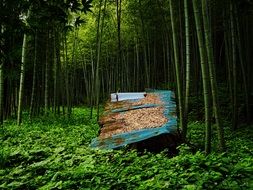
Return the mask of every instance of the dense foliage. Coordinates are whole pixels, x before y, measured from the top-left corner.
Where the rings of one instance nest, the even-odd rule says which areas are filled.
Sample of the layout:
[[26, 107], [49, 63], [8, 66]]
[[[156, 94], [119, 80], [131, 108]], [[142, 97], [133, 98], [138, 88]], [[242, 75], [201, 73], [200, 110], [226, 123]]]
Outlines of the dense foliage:
[[199, 148], [202, 143], [201, 141], [204, 137], [203, 130], [203, 124], [198, 122], [191, 123], [189, 133], [191, 141], [197, 149], [194, 150], [186, 145], [179, 146], [180, 153], [177, 157], [169, 158], [165, 153], [153, 154], [148, 152], [140, 153], [126, 149], [115, 151], [111, 151], [92, 149], [88, 146], [92, 138], [96, 137], [99, 129], [95, 119], [89, 120], [89, 110], [85, 108], [74, 109], [72, 118], [68, 119], [61, 117], [48, 116], [35, 119], [32, 123], [25, 118], [23, 126], [16, 126], [12, 120], [5, 123], [5, 127], [1, 129], [1, 147], [0, 160], [1, 164], [0, 173], [0, 189], [116, 189], [230, 189], [251, 189], [253, 186], [253, 143], [251, 140], [253, 133], [252, 127], [243, 127], [235, 133], [226, 133], [226, 138], [228, 146], [227, 152], [222, 154], [215, 153], [205, 156]]

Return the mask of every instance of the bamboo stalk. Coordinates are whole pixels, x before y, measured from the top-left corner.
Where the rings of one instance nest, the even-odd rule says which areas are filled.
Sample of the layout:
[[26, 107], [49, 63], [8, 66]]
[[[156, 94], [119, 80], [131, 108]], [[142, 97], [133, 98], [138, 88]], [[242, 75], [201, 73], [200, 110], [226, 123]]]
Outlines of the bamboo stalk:
[[178, 44], [177, 38], [177, 34], [176, 36], [177, 30], [176, 32], [175, 14], [173, 5], [173, 1], [175, 0], [170, 0], [170, 13], [172, 30], [173, 44], [175, 69], [176, 75], [177, 93], [178, 100], [179, 118], [179, 125], [183, 132], [184, 130], [185, 132], [184, 126], [184, 114], [182, 95], [182, 91], [180, 73], [180, 67], [179, 58], [178, 47], [177, 42]]
[[213, 49], [211, 37], [210, 25], [207, 13], [207, 0], [202, 0], [202, 12], [204, 27], [205, 38], [205, 42], [206, 46], [208, 63], [209, 73], [211, 88], [212, 97], [213, 103], [213, 108], [216, 122], [217, 128], [218, 137], [220, 149], [223, 151], [225, 150], [225, 146], [224, 135], [223, 127], [220, 120], [219, 105], [217, 94], [218, 90], [217, 89], [217, 84], [215, 71], [214, 66], [214, 62]]
[[201, 66], [202, 77], [203, 87], [204, 96], [205, 112], [205, 153], [208, 154], [210, 153], [211, 149], [211, 131], [210, 112], [210, 99], [209, 86], [208, 71], [206, 59], [206, 54], [204, 45], [203, 40], [203, 34], [201, 24], [200, 14], [198, 6], [199, 1], [197, 0], [193, 0], [193, 8], [194, 12], [195, 24], [197, 32], [198, 43], [199, 47], [200, 58]]

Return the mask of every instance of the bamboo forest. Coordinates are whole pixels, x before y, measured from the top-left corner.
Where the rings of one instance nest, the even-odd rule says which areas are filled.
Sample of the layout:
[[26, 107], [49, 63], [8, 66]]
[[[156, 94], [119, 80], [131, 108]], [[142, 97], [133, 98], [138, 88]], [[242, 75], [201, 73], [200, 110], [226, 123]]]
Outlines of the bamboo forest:
[[186, 189], [190, 190], [213, 189], [253, 189], [253, 23], [253, 0], [0, 0], [0, 21], [1, 27], [0, 44], [0, 189], [38, 190], [62, 189], [133, 190]]

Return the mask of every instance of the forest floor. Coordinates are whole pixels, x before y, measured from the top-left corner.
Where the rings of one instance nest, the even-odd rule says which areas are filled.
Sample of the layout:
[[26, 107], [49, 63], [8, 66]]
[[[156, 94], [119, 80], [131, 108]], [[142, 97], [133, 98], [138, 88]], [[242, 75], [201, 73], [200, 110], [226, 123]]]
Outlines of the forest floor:
[[178, 147], [180, 151], [179, 155], [172, 158], [168, 158], [165, 153], [154, 154], [147, 152], [143, 154], [139, 155], [136, 151], [124, 149], [115, 151], [98, 150], [89, 148], [89, 144], [92, 138], [98, 135], [99, 128], [94, 115], [94, 119], [89, 119], [89, 109], [85, 108], [75, 108], [70, 119], [52, 115], [35, 119], [32, 122], [25, 118], [22, 126], [16, 126], [14, 120], [6, 121], [0, 133], [0, 189], [105, 189], [210, 189], [253, 189], [253, 126], [243, 126], [235, 132], [231, 134], [230, 129], [226, 128], [226, 132], [227, 152], [221, 154], [216, 150], [215, 131], [213, 135], [214, 145], [214, 151], [210, 155], [205, 156], [202, 151], [204, 132], [204, 125], [199, 122], [192, 122], [189, 127], [189, 139], [198, 148], [193, 153], [188, 145], [182, 145]]

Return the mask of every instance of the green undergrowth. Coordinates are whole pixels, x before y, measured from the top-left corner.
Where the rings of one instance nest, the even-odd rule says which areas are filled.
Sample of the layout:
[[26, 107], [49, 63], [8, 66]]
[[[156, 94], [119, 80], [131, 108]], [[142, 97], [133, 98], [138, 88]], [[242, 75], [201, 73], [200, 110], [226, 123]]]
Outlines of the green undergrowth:
[[253, 189], [253, 182], [252, 178], [253, 174], [253, 144], [252, 139], [253, 131], [252, 127], [243, 127], [236, 132], [231, 133], [226, 128], [227, 152], [221, 154], [216, 151], [208, 156], [204, 155], [201, 150], [201, 145], [203, 142], [203, 124], [197, 122], [190, 124], [189, 137], [194, 145], [200, 148], [193, 152], [187, 145], [180, 145], [180, 155], [170, 158], [164, 153], [154, 154], [146, 152], [140, 155], [135, 151], [124, 149], [116, 151], [110, 151], [94, 149], [89, 148], [89, 144], [92, 138], [97, 136], [99, 128], [95, 119], [89, 119], [89, 110], [85, 108], [75, 108], [71, 118], [48, 116], [35, 119], [31, 122], [25, 120], [22, 126], [16, 126], [14, 121], [7, 121], [1, 131], [0, 174], [0, 189], [102, 189], [206, 189]]

